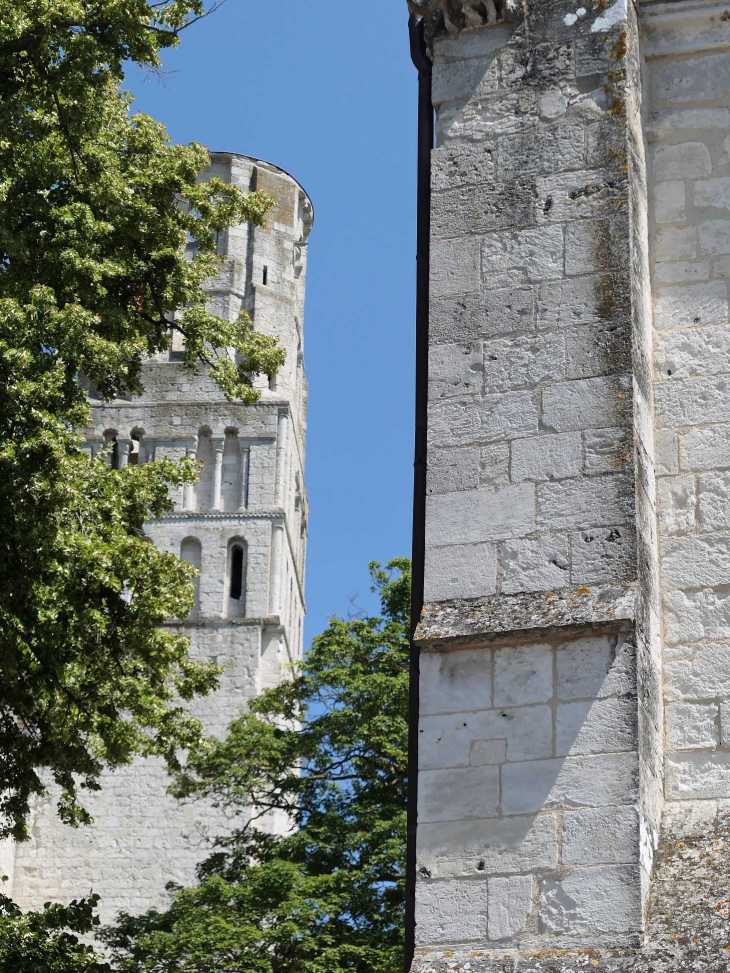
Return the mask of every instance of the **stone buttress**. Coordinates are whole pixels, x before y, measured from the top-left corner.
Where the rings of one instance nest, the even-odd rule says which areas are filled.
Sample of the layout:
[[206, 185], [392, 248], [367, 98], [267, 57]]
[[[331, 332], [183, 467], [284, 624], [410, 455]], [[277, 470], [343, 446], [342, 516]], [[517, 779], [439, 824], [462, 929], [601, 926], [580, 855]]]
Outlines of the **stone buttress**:
[[[259, 404], [247, 407], [226, 401], [214, 381], [203, 371], [192, 377], [183, 370], [180, 346], [145, 363], [142, 397], [106, 403], [93, 399], [92, 427], [84, 431], [90, 451], [111, 445], [114, 466], [185, 455], [203, 462], [199, 483], [180, 489], [174, 512], [147, 525], [146, 532], [153, 541], [199, 567], [195, 606], [188, 621], [177, 627], [192, 639], [192, 656], [219, 664], [223, 670], [219, 691], [190, 705], [209, 733], [224, 737], [228, 724], [245, 710], [248, 699], [281, 679], [282, 665], [301, 657], [307, 510], [304, 476], [307, 389], [303, 368], [303, 315], [307, 239], [312, 223], [312, 203], [296, 181], [277, 167], [240, 154], [215, 153], [209, 172], [246, 190], [263, 189], [278, 201], [264, 229], [244, 225], [231, 228], [219, 245], [226, 257], [218, 277], [209, 284], [211, 308], [231, 321], [245, 308], [261, 332], [277, 335], [288, 356], [278, 376], [256, 382], [262, 393]], [[39, 908], [47, 901], [67, 901], [93, 891], [99, 894], [102, 919], [111, 920], [119, 909], [136, 912], [166, 903], [166, 882], [191, 883], [196, 864], [210, 852], [209, 838], [227, 829], [223, 816], [202, 804], [181, 805], [165, 794], [168, 779], [159, 761], [138, 760], [128, 767], [103, 776], [101, 791], [86, 798], [94, 826], [74, 830], [58, 822], [52, 799], [36, 807], [31, 824], [31, 840], [15, 847], [10, 894], [24, 909]], [[264, 825], [276, 829], [285, 823], [273, 818]]]
[[[425, 602], [415, 640], [421, 652], [414, 970], [727, 970], [728, 911], [698, 871], [682, 886], [682, 849], [691, 847], [693, 861], [726, 840], [730, 797], [730, 337], [727, 284], [730, 273], [730, 3], [710, 0], [635, 3], [630, 0], [435, 0], [411, 5], [425, 15], [431, 57], [437, 146], [432, 153]], [[698, 937], [689, 936], [682, 904], [692, 901]]]

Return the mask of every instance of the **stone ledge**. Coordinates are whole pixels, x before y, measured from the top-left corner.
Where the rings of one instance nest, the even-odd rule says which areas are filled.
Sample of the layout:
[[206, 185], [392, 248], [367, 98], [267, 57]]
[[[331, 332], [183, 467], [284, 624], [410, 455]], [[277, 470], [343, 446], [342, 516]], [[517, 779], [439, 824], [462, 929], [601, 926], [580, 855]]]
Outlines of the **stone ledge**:
[[636, 585], [630, 585], [566, 588], [548, 592], [526, 593], [512, 596], [496, 595], [481, 599], [424, 604], [413, 642], [426, 650], [533, 635], [540, 637], [568, 628], [618, 628], [635, 620]]

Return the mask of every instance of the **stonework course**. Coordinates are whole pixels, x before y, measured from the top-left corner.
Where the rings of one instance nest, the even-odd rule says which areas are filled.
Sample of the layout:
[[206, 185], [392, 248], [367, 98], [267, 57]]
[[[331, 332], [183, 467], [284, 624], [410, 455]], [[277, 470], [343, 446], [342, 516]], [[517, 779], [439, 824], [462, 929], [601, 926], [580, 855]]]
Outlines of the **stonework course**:
[[[698, 933], [688, 939], [673, 886], [689, 846], [728, 869], [720, 849], [730, 791], [730, 347], [728, 309], [730, 248], [730, 4], [721, 0], [536, 0], [499, 6], [471, 2], [419, 4], [432, 61], [437, 144], [432, 153], [432, 193], [425, 603], [415, 639], [420, 652], [420, 697], [415, 970], [727, 970], [726, 907], [710, 876], [691, 891]], [[700, 874], [689, 866], [684, 889]]]
[[[277, 336], [288, 357], [276, 379], [259, 378], [260, 403], [248, 407], [226, 402], [216, 383], [203, 371], [192, 377], [184, 370], [177, 347], [145, 364], [142, 379], [146, 390], [140, 398], [102, 402], [92, 395], [92, 426], [84, 432], [91, 452], [115, 442], [113, 461], [117, 465], [188, 456], [203, 463], [198, 484], [180, 489], [173, 513], [147, 524], [146, 533], [154, 543], [188, 560], [199, 569], [195, 608], [178, 629], [191, 638], [192, 656], [219, 664], [223, 671], [217, 693], [189, 704], [209, 733], [224, 737], [228, 724], [245, 710], [248, 699], [282, 678], [282, 666], [301, 657], [308, 506], [304, 481], [307, 387], [303, 369], [303, 316], [307, 239], [312, 223], [312, 204], [297, 182], [277, 167], [240, 155], [214, 153], [210, 173], [246, 189], [262, 188], [278, 201], [265, 228], [231, 227], [221, 245], [225, 258], [219, 276], [209, 284], [211, 307], [231, 321], [244, 309], [250, 313], [258, 330]], [[12, 878], [10, 893], [22, 908], [37, 909], [50, 900], [65, 902], [93, 891], [101, 895], [101, 917], [110, 921], [120, 909], [134, 913], [166, 904], [166, 883], [191, 884], [197, 863], [209, 854], [212, 838], [228, 829], [224, 814], [200, 803], [180, 804], [166, 794], [168, 781], [161, 763], [141, 760], [121, 770], [103, 775], [101, 791], [87, 798], [94, 826], [74, 830], [57, 821], [52, 797], [34, 809], [30, 840], [9, 851], [5, 872]], [[287, 823], [271, 816], [262, 826], [276, 830]]]

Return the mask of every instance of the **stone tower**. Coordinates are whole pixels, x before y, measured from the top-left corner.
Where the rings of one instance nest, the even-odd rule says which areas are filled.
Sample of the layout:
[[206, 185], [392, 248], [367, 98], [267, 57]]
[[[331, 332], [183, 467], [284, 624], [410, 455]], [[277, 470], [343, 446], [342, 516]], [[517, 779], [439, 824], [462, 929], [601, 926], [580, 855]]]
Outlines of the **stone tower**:
[[[226, 402], [213, 380], [202, 372], [192, 379], [183, 371], [179, 346], [145, 364], [143, 397], [95, 404], [87, 441], [92, 451], [113, 440], [113, 462], [121, 466], [162, 457], [193, 457], [205, 463], [198, 483], [179, 492], [175, 512], [146, 526], [152, 541], [200, 567], [195, 608], [181, 629], [191, 638], [194, 656], [223, 666], [220, 690], [192, 707], [210, 733], [223, 736], [228, 723], [244, 711], [247, 700], [280, 679], [282, 665], [301, 657], [307, 512], [304, 472], [307, 390], [303, 366], [303, 316], [307, 240], [313, 217], [310, 199], [295, 179], [273, 165], [238, 154], [215, 153], [209, 172], [246, 190], [263, 189], [278, 201], [265, 227], [235, 226], [219, 244], [226, 261], [209, 289], [211, 306], [219, 316], [233, 320], [242, 308], [252, 314], [257, 330], [277, 336], [288, 357], [277, 377], [260, 381], [260, 403], [247, 407]], [[87, 799], [95, 825], [74, 831], [57, 821], [52, 801], [37, 807], [31, 825], [31, 840], [15, 848], [11, 894], [23, 908], [39, 908], [47, 900], [64, 901], [93, 891], [101, 895], [101, 918], [111, 919], [119, 909], [137, 912], [165, 902], [165, 882], [191, 882], [196, 864], [207, 854], [206, 835], [220, 834], [226, 823], [205, 806], [182, 807], [166, 795], [167, 777], [158, 762], [149, 759], [103, 777], [101, 792]]]
[[728, 813], [730, 798], [730, 419], [730, 3], [724, 0], [437, 0], [415, 4], [430, 55], [437, 147], [431, 152], [430, 307], [428, 326], [427, 480], [425, 514], [424, 604], [414, 643], [420, 654], [420, 719], [412, 737], [419, 765], [414, 857], [415, 909], [409, 916], [417, 971], [728, 970]]

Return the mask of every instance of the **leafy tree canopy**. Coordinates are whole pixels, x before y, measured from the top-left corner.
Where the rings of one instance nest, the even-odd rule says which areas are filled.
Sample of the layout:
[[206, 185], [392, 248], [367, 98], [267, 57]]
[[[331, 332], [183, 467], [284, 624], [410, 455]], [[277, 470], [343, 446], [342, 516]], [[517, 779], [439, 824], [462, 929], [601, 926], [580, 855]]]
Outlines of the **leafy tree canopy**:
[[111, 973], [111, 969], [94, 948], [84, 943], [81, 938], [95, 930], [100, 920], [93, 914], [99, 896], [73, 901], [67, 906], [47, 903], [42, 912], [24, 914], [6, 897], [0, 895], [0, 969], [6, 973], [89, 973]]
[[183, 29], [205, 13], [199, 0], [0, 0], [0, 510], [0, 836], [25, 837], [29, 799], [42, 792], [44, 769], [61, 786], [60, 814], [73, 823], [85, 818], [78, 787], [96, 788], [101, 769], [128, 761], [136, 754], [161, 753], [174, 768], [178, 747], [194, 745], [201, 729], [173, 700], [173, 689], [184, 699], [212, 688], [216, 670], [188, 661], [186, 640], [157, 628], [164, 617], [185, 615], [190, 604], [190, 570], [143, 540], [143, 520], [170, 510], [167, 487], [195, 477], [191, 466], [154, 463], [110, 474], [103, 460], [89, 460], [72, 429], [89, 424], [89, 409], [77, 376], [86, 375], [104, 397], [139, 392], [143, 357], [170, 347], [172, 326], [184, 335], [187, 367], [204, 362], [229, 398], [255, 402], [254, 375], [276, 372], [284, 357], [273, 338], [256, 333], [245, 314], [233, 323], [219, 319], [206, 308], [204, 282], [217, 272], [216, 235], [234, 222], [262, 223], [273, 200], [261, 193], [244, 194], [219, 180], [197, 181], [210, 158], [202, 145], [172, 145], [162, 125], [147, 116], [130, 114], [130, 97], [121, 89], [125, 61], [156, 70], [163, 50], [176, 44]]
[[[384, 569], [373, 563], [370, 570], [382, 604], [382, 618], [333, 619], [289, 680], [250, 703], [250, 712], [232, 724], [228, 738], [195, 756], [178, 781], [177, 792], [182, 799], [205, 797], [233, 814], [233, 833], [218, 838], [216, 851], [201, 867], [197, 887], [177, 890], [170, 909], [125, 918], [103, 936], [113, 950], [114, 968], [129, 973], [393, 973], [402, 964], [403, 928], [410, 563], [397, 558]], [[274, 813], [291, 821], [292, 829], [284, 835], [266, 833], [266, 820]]]

